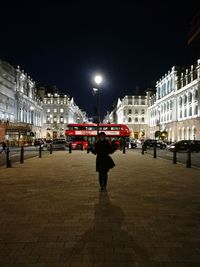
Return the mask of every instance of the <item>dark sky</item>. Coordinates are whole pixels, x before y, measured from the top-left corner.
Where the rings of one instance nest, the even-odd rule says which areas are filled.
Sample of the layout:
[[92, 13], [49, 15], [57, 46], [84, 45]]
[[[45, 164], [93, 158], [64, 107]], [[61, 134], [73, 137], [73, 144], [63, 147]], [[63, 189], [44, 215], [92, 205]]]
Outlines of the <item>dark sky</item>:
[[0, 38], [0, 58], [9, 62], [14, 65], [19, 65], [37, 82], [48, 85], [56, 85], [61, 91], [74, 97], [77, 104], [90, 115], [94, 113], [95, 98], [92, 94], [93, 82], [93, 76], [97, 73], [101, 73], [104, 78], [101, 88], [101, 112], [104, 116], [107, 110], [111, 110], [113, 102], [127, 94], [134, 94], [137, 87], [143, 89], [151, 86], [174, 65], [182, 65], [195, 63], [199, 55], [195, 49], [187, 46], [187, 37], [192, 17], [200, 7], [198, 1], [175, 1], [132, 1], [128, 2], [122, 1], [57, 1], [44, 1], [14, 1], [1, 4], [1, 12], [0, 21], [1, 25]]

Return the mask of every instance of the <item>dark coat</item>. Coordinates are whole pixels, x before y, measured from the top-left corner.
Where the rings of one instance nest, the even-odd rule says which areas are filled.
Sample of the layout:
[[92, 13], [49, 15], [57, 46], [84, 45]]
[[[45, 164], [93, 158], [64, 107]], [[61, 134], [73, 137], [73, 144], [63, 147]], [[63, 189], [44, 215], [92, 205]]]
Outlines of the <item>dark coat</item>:
[[110, 154], [114, 153], [116, 151], [116, 147], [110, 144], [110, 142], [106, 140], [103, 141], [99, 140], [95, 145], [93, 150], [92, 151], [93, 154], [97, 155], [96, 160], [96, 171], [99, 172], [108, 172], [111, 167], [110, 165], [112, 160], [109, 155]]

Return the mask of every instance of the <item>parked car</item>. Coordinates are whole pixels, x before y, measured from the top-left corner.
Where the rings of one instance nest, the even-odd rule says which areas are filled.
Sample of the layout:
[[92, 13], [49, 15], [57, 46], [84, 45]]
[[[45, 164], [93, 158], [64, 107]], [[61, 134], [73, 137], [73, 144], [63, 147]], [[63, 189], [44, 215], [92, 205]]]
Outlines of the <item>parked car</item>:
[[42, 139], [35, 139], [34, 144], [34, 146], [40, 146], [40, 144], [43, 148], [44, 142]]
[[66, 150], [67, 143], [66, 142], [64, 139], [56, 139], [58, 140], [53, 140], [52, 143], [47, 143], [47, 147], [48, 151], [50, 148], [50, 144], [52, 144], [52, 149], [55, 150]]
[[156, 141], [156, 147], [160, 149], [166, 149], [167, 146], [162, 140], [148, 139], [144, 141], [144, 147], [147, 148], [153, 148], [155, 144]]
[[192, 152], [199, 152], [200, 150], [200, 140], [183, 140], [179, 141], [175, 143], [171, 144], [169, 150], [173, 152], [174, 150], [175, 148], [177, 152], [183, 151], [187, 151], [189, 148], [191, 151]]

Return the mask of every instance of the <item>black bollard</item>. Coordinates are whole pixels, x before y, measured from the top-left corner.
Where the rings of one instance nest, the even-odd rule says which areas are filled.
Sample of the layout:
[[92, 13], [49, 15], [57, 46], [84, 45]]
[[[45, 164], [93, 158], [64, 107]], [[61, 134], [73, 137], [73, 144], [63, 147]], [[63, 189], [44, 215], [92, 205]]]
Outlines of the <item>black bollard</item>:
[[126, 150], [125, 149], [125, 143], [123, 143], [123, 153], [124, 155]]
[[11, 166], [11, 161], [9, 157], [9, 151], [10, 153], [9, 147], [7, 147], [6, 152], [6, 158], [7, 168], [10, 168]]
[[154, 148], [153, 158], [157, 158], [157, 141], [155, 139]]
[[177, 162], [177, 155], [176, 148], [174, 148], [173, 153], [173, 164], [176, 164]]
[[43, 157], [42, 156], [42, 148], [40, 143], [39, 148], [39, 158]]
[[25, 147], [21, 146], [20, 160], [20, 163], [23, 164], [24, 162], [24, 148]]
[[69, 146], [69, 153], [72, 153], [72, 145], [70, 141]]
[[52, 143], [50, 143], [50, 154], [52, 154]]
[[186, 166], [187, 168], [191, 168], [191, 151], [189, 148], [187, 151], [187, 155]]
[[144, 143], [142, 146], [142, 152], [140, 152], [144, 155], [145, 148], [144, 147]]

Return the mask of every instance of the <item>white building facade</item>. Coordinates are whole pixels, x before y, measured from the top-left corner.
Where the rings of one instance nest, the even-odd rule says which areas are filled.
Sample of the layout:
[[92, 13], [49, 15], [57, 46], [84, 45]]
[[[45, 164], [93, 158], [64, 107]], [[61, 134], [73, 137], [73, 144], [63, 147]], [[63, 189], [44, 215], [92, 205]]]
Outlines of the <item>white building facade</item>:
[[198, 60], [196, 65], [189, 66], [191, 67], [183, 71], [179, 69], [174, 67], [164, 76], [156, 83], [156, 94], [152, 97], [150, 101], [150, 105], [148, 110], [149, 114], [149, 129], [148, 136], [151, 138], [155, 138], [155, 132], [166, 132], [167, 134], [166, 138], [169, 140], [174, 141], [182, 140], [186, 139], [191, 140], [196, 139], [200, 139], [200, 60]]
[[146, 95], [136, 96], [126, 96], [122, 99], [118, 99], [118, 102], [116, 108], [111, 112], [107, 118], [109, 117], [109, 122], [112, 123], [125, 124], [128, 126], [131, 131], [131, 137], [137, 139], [142, 139], [146, 137], [146, 135], [148, 128], [148, 105], [150, 93], [150, 91], [147, 91]]
[[73, 98], [69, 98], [67, 95], [63, 95], [58, 93], [46, 93], [43, 99], [43, 126], [42, 137], [48, 139], [64, 138], [65, 136], [65, 131], [67, 127], [67, 124], [72, 123], [83, 123], [87, 121], [86, 114], [86, 113], [81, 110], [75, 103]]
[[27, 144], [28, 142], [32, 142], [32, 138], [37, 138], [41, 136], [42, 116], [42, 104], [38, 97], [37, 97], [35, 84], [30, 77], [18, 68], [16, 69], [8, 63], [0, 60], [0, 139], [9, 142], [13, 145]]

